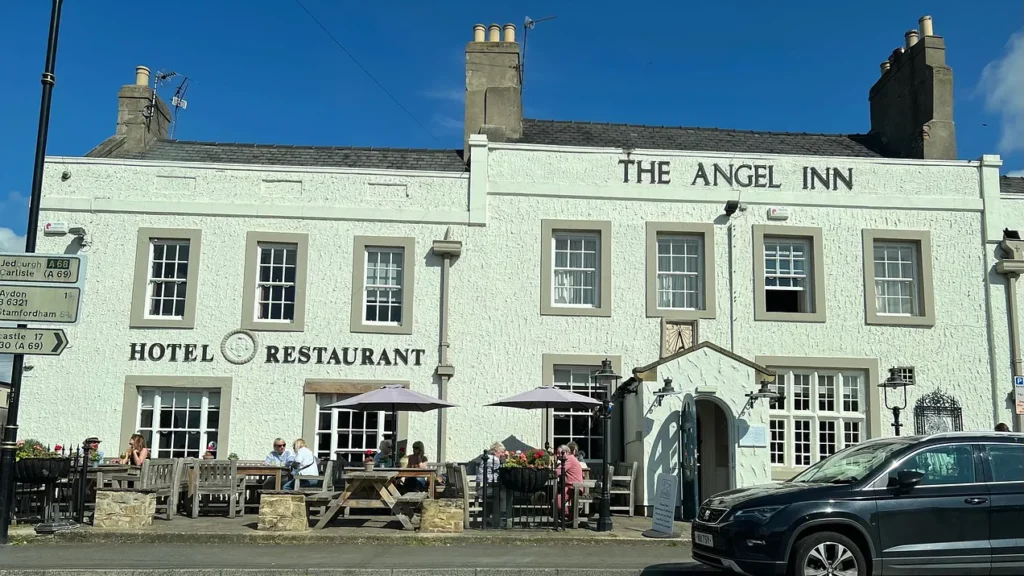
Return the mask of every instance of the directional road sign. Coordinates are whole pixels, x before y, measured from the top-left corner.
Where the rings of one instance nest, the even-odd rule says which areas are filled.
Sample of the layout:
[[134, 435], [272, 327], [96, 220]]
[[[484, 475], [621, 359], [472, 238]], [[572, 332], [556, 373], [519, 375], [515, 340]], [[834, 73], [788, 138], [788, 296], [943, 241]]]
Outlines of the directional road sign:
[[77, 255], [49, 254], [28, 254], [0, 253], [0, 282], [38, 283], [49, 284], [77, 284], [83, 272], [83, 261], [81, 256]]
[[0, 321], [13, 322], [37, 322], [67, 324], [75, 324], [78, 320], [81, 291], [80, 287], [36, 286], [11, 284], [0, 282]]
[[63, 329], [55, 328], [49, 329], [5, 327], [0, 329], [0, 353], [9, 354], [19, 354], [49, 356], [58, 356], [64, 351], [68, 343], [67, 337]]

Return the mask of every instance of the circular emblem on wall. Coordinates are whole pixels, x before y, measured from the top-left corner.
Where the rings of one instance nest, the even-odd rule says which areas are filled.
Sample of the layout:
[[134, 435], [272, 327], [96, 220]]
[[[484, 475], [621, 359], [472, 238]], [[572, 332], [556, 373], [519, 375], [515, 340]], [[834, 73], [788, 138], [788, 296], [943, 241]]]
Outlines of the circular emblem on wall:
[[221, 346], [221, 350], [222, 354], [227, 361], [233, 364], [240, 365], [245, 364], [253, 360], [257, 351], [257, 345], [256, 336], [250, 331], [238, 329], [228, 333], [223, 340]]

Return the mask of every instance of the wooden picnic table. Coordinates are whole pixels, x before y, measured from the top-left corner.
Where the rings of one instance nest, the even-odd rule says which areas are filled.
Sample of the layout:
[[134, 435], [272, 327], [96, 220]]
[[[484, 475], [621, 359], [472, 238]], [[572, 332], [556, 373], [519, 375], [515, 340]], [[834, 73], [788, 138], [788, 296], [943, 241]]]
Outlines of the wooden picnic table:
[[[400, 477], [398, 470], [375, 470], [370, 472], [364, 471], [345, 472], [346, 484], [344, 491], [323, 493], [328, 501], [327, 509], [320, 517], [313, 529], [322, 529], [340, 512], [346, 508], [387, 509], [400, 522], [405, 530], [414, 529], [411, 519], [415, 506], [427, 498], [427, 493], [416, 492], [401, 494], [395, 484]], [[366, 491], [373, 495], [369, 498], [353, 496], [363, 496]], [[415, 469], [426, 472], [430, 470]]]
[[[433, 468], [376, 468], [372, 471], [396, 472], [396, 479], [409, 478], [426, 478], [428, 483], [427, 492], [428, 498], [433, 499], [435, 494], [438, 471]], [[346, 479], [354, 472], [365, 472], [365, 467], [347, 467], [343, 469]]]
[[[287, 468], [279, 466], [267, 464], [245, 464], [238, 465], [236, 469], [239, 476], [275, 477], [275, 486], [274, 490], [281, 491], [283, 482], [283, 475]], [[193, 493], [195, 488], [195, 468], [189, 467], [187, 474], [187, 492], [190, 497]]]

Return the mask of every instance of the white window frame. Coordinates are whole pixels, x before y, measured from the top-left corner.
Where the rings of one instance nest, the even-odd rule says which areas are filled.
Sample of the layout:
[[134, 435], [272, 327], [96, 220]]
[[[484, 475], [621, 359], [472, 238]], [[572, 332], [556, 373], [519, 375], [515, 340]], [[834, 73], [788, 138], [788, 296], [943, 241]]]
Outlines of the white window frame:
[[[871, 437], [869, 422], [870, 399], [868, 379], [869, 375], [866, 370], [809, 368], [775, 369], [777, 375], [775, 383], [776, 390], [785, 395], [780, 409], [776, 400], [769, 403], [769, 434], [773, 428], [772, 421], [785, 421], [785, 442], [784, 463], [771, 462], [772, 467], [790, 470], [801, 470], [821, 460], [821, 436], [820, 422], [835, 422], [835, 446], [833, 453], [855, 443], [847, 443], [845, 436], [846, 423], [859, 423], [859, 443]], [[795, 459], [795, 424], [797, 420], [811, 421], [811, 447], [809, 464], [796, 464]], [[796, 375], [809, 377], [809, 410], [794, 410], [795, 402], [794, 384]], [[821, 377], [832, 377], [834, 383], [833, 410], [820, 409], [819, 384]], [[844, 382], [847, 377], [857, 377], [858, 411], [846, 410], [846, 398]], [[769, 444], [769, 459], [773, 458], [772, 448]]]
[[[377, 451], [381, 441], [385, 439], [391, 439], [392, 433], [391, 426], [387, 425], [387, 419], [392, 415], [383, 411], [376, 413], [377, 419], [376, 440], [372, 445], [366, 443], [366, 435], [372, 431], [365, 426], [366, 419], [372, 413], [355, 411], [342, 408], [325, 408], [329, 405], [355, 395], [338, 393], [317, 393], [315, 397], [316, 406], [315, 429], [312, 449], [318, 458], [336, 459], [335, 454], [343, 455], [351, 461], [359, 462], [367, 450]], [[350, 434], [359, 433], [363, 435], [364, 448], [338, 448], [339, 418], [340, 413], [350, 413], [350, 426], [346, 429]], [[326, 431], [321, 428], [321, 414], [329, 411], [331, 415], [331, 431]], [[364, 428], [352, 428], [351, 423], [356, 414], [363, 418]], [[321, 435], [330, 433], [329, 447], [325, 448], [321, 446]], [[355, 460], [350, 459], [348, 455], [359, 455]]]
[[[385, 291], [397, 293], [398, 302], [397, 306], [400, 311], [400, 316], [404, 321], [406, 310], [406, 304], [404, 300], [404, 290], [406, 263], [405, 249], [400, 246], [368, 246], [364, 251], [363, 261], [364, 265], [363, 271], [362, 306], [362, 324], [372, 326], [402, 326], [402, 320], [396, 322], [392, 321], [382, 322], [378, 320], [367, 320], [368, 297], [370, 290], [377, 291], [379, 296], [380, 291]], [[390, 264], [394, 265], [394, 255], [399, 254], [399, 264], [397, 270], [398, 284], [375, 284], [371, 285], [367, 283], [367, 278], [370, 268], [370, 258], [371, 252], [382, 254], [390, 254]], [[379, 302], [373, 305], [378, 307], [378, 318], [381, 306]], [[379, 271], [375, 276], [375, 280], [380, 280]], [[388, 308], [394, 305], [389, 303]]]
[[[779, 236], [765, 235], [763, 248], [764, 258], [765, 310], [770, 313], [812, 313], [814, 304], [814, 274], [812, 269], [813, 263], [813, 243], [807, 238], [792, 236]], [[801, 291], [801, 306], [797, 312], [780, 312], [767, 310], [768, 296], [769, 291]], [[789, 261], [790, 266], [790, 273], [769, 273], [769, 260], [777, 262]], [[793, 272], [793, 264], [801, 259], [804, 263], [804, 270], [799, 274]], [[780, 281], [789, 281], [790, 286], [769, 285], [770, 278]], [[803, 251], [803, 257], [798, 259], [793, 256], [795, 246], [800, 246]], [[783, 259], [778, 256], [780, 247], [787, 247], [789, 256]], [[774, 245], [774, 257], [770, 256], [769, 245]], [[796, 286], [799, 281], [802, 285]]]
[[[601, 273], [602, 244], [601, 234], [596, 232], [555, 230], [552, 235], [551, 242], [551, 288], [550, 301], [553, 308], [595, 309], [601, 307]], [[571, 259], [572, 251], [571, 246], [572, 240], [578, 240], [584, 243], [580, 253], [582, 261], [580, 267], [570, 267], [571, 261], [562, 267], [558, 266], [558, 243], [560, 238], [564, 238], [568, 244], [566, 252], [567, 260]], [[559, 289], [566, 289], [571, 291], [579, 289], [582, 296], [588, 288], [593, 291], [593, 303], [558, 303], [557, 295]], [[579, 287], [569, 286], [560, 287], [557, 282], [559, 271], [571, 274], [578, 273], [590, 273], [593, 280], [590, 286], [583, 285]], [[595, 247], [593, 254], [594, 266], [590, 267], [585, 266], [585, 260], [587, 252], [586, 245], [588, 241], [593, 242]]]
[[[290, 324], [294, 322], [298, 314], [299, 286], [299, 246], [295, 243], [265, 242], [260, 241], [256, 243], [255, 283], [254, 294], [253, 321], [259, 323], [282, 324]], [[291, 282], [283, 280], [265, 282], [261, 280], [261, 270], [264, 265], [261, 258], [264, 249], [285, 250], [285, 263], [280, 265], [287, 269], [287, 255], [290, 250], [294, 255], [295, 280]], [[283, 314], [284, 306], [290, 303], [292, 307], [292, 313], [291, 318], [276, 319], [272, 318], [260, 318], [260, 310], [262, 301], [261, 290], [264, 286], [272, 288], [281, 286], [285, 291], [289, 287], [293, 288], [293, 297], [291, 301], [281, 300]], [[276, 265], [272, 262], [268, 265], [273, 269]], [[273, 306], [274, 300], [267, 301]]]
[[[224, 457], [221, 441], [221, 424], [225, 423], [224, 402], [221, 389], [189, 388], [174, 388], [138, 387], [136, 410], [136, 429], [138, 433], [149, 432], [150, 439], [148, 443], [152, 458], [166, 458], [171, 456], [166, 454], [167, 450], [159, 448], [159, 434], [163, 430], [160, 426], [160, 413], [163, 408], [162, 399], [167, 395], [178, 393], [188, 395], [197, 394], [201, 395], [200, 406], [200, 422], [198, 428], [185, 427], [180, 429], [172, 428], [167, 431], [188, 433], [193, 430], [199, 434], [199, 442], [197, 452], [187, 457], [200, 458], [204, 453], [209, 442], [210, 432], [216, 433], [217, 443], [215, 454], [219, 457]], [[153, 392], [153, 413], [152, 426], [142, 427], [143, 396], [148, 392]], [[215, 408], [218, 412], [218, 422], [216, 430], [209, 428], [208, 416], [211, 407], [210, 400], [211, 394], [216, 396]]]
[[[146, 274], [146, 300], [143, 312], [143, 318], [147, 320], [184, 320], [189, 302], [188, 278], [193, 256], [190, 238], [155, 238], [149, 238], [148, 262]], [[173, 263], [175, 267], [175, 277], [171, 278], [164, 277], [156, 278], [153, 274], [153, 269], [156, 262], [155, 253], [157, 245], [163, 245], [165, 253], [162, 261], [166, 269], [167, 263]], [[152, 309], [155, 300], [177, 300], [180, 292], [182, 314], [153, 314]], [[176, 284], [174, 298], [169, 298], [162, 294], [157, 296], [156, 291], [163, 288], [167, 284]], [[166, 251], [168, 246], [175, 246], [175, 260], [166, 259]], [[188, 248], [188, 257], [184, 260], [178, 259], [178, 254], [182, 246]], [[178, 277], [176, 267], [182, 263], [186, 264], [184, 277]]]
[[[562, 410], [552, 410], [551, 422], [552, 439], [555, 446], [566, 444], [570, 441], [575, 441], [583, 452], [586, 460], [600, 460], [604, 454], [593, 454], [589, 449], [594, 438], [599, 438], [602, 442], [603, 450], [607, 450], [608, 446], [603, 446], [603, 433], [601, 420], [588, 411]], [[600, 366], [572, 365], [559, 364], [552, 367], [552, 382], [554, 387], [590, 397], [601, 401], [608, 392], [595, 383], [593, 375], [600, 370]], [[589, 419], [588, 434], [576, 435], [572, 429], [572, 418], [586, 415]], [[555, 422], [559, 419], [569, 419], [570, 432], [569, 436], [562, 436], [555, 433]], [[570, 371], [570, 382], [559, 381], [558, 374], [564, 371]], [[586, 385], [576, 381], [573, 377], [582, 373], [587, 373]]]
[[[920, 275], [921, 256], [919, 243], [890, 240], [875, 240], [872, 247], [873, 259], [873, 276], [875, 283], [876, 313], [878, 316], [901, 317], [920, 316], [921, 304]], [[903, 301], [903, 297], [886, 295], [885, 286], [893, 287], [900, 285], [905, 285], [909, 291], [910, 313], [888, 311], [887, 303]], [[900, 269], [900, 276], [892, 278], [887, 276], [879, 277], [878, 268], [880, 264], [887, 275], [889, 264], [896, 264]], [[905, 265], [910, 267], [910, 277], [903, 276]], [[895, 251], [896, 260], [889, 260], [890, 250]], [[909, 261], [902, 260], [905, 254], [909, 254]], [[882, 251], [882, 260], [879, 260], [879, 251]]]
[[[694, 234], [662, 232], [657, 234], [656, 243], [656, 301], [658, 310], [679, 310], [696, 311], [704, 309], [705, 288], [704, 235], [700, 234]], [[695, 279], [694, 298], [694, 307], [685, 307], [662, 306], [660, 297], [664, 294], [688, 293], [690, 291], [663, 290], [661, 286], [663, 278], [690, 277]], [[682, 258], [684, 262], [694, 262], [695, 271], [686, 271], [664, 270], [661, 263], [664, 256], [671, 260], [675, 258]], [[671, 247], [682, 245], [684, 250], [683, 254], [674, 254]], [[667, 255], [662, 253], [663, 241], [671, 249]]]

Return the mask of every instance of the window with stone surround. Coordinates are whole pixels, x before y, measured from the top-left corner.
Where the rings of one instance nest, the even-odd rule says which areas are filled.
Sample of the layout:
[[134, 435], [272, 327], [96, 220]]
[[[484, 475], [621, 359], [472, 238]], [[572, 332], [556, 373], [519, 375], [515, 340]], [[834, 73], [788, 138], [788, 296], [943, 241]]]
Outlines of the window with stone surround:
[[867, 374], [861, 370], [782, 369], [775, 368], [777, 375], [775, 383], [778, 392], [786, 396], [781, 400], [772, 400], [769, 406], [769, 450], [771, 465], [786, 468], [804, 468], [844, 448], [858, 443], [868, 437], [867, 422], [868, 402], [865, 389]]
[[300, 332], [304, 330], [308, 249], [308, 236], [304, 234], [260, 232], [248, 232], [246, 240], [246, 256], [241, 328], [256, 331], [277, 331]]
[[401, 247], [370, 247], [365, 250], [365, 273], [363, 289], [363, 321], [367, 324], [398, 326], [402, 323], [404, 251]]
[[413, 331], [415, 293], [416, 239], [411, 237], [355, 236], [353, 243], [353, 257], [350, 326], [350, 332], [406, 335], [411, 335]]
[[809, 322], [824, 322], [826, 318], [822, 233], [820, 228], [766, 225], [755, 225], [753, 229], [754, 251], [754, 319], [761, 321]]
[[354, 395], [350, 394], [316, 394], [317, 413], [316, 429], [313, 450], [319, 459], [333, 459], [337, 458], [347, 460], [353, 463], [361, 463], [367, 450], [377, 451], [381, 441], [392, 437], [392, 414], [385, 412], [366, 412], [327, 407]]
[[929, 231], [897, 230], [877, 230], [865, 229], [863, 234], [864, 282], [867, 293], [865, 297], [866, 324], [930, 327], [934, 325], [935, 319], [933, 304], [933, 296], [930, 236]]
[[541, 283], [541, 315], [578, 316], [611, 316], [611, 223], [603, 221], [542, 220]]
[[219, 457], [227, 456], [218, 443], [221, 406], [220, 390], [157, 388], [139, 388], [138, 393], [138, 405], [136, 429], [145, 439], [151, 451], [151, 458], [201, 458], [210, 442], [218, 444], [213, 452]]
[[[602, 422], [589, 411], [553, 410], [553, 443], [555, 447], [575, 441], [584, 457], [589, 460], [602, 458], [604, 448]], [[553, 368], [553, 383], [555, 387], [603, 401], [608, 391], [594, 384], [593, 375], [601, 368], [598, 366], [570, 366], [560, 365]]]
[[201, 235], [201, 230], [149, 228], [140, 228], [138, 232], [130, 323], [131, 328], [194, 328], [195, 320]]

